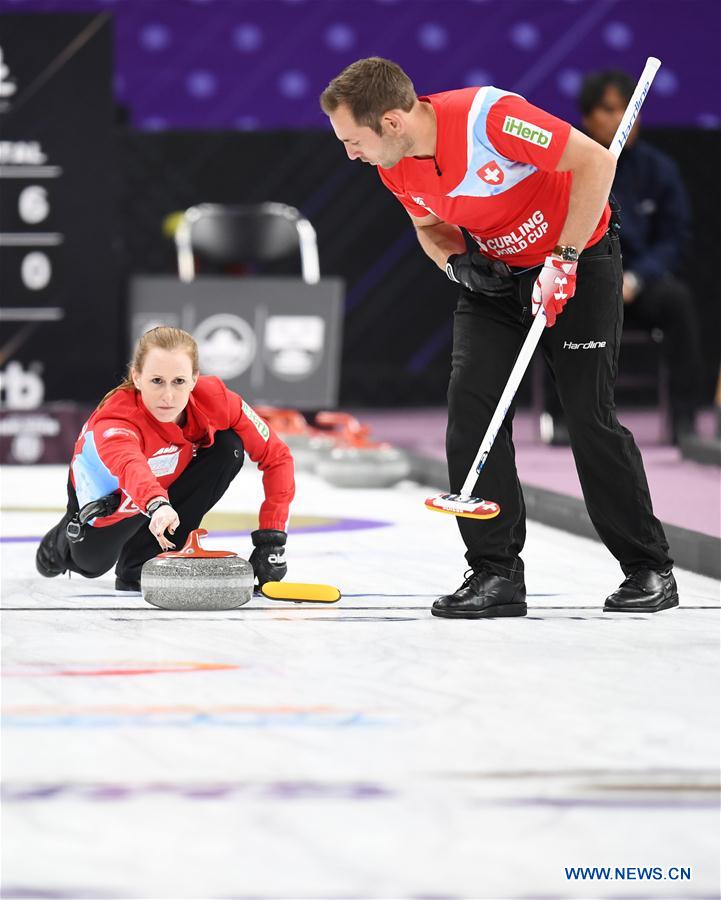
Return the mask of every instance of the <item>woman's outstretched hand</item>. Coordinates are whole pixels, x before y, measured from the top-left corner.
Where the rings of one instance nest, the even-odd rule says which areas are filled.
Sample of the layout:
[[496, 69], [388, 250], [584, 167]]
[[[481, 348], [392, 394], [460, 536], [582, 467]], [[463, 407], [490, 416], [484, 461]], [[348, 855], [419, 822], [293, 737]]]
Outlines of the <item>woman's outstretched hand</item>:
[[154, 535], [163, 551], [175, 549], [175, 545], [166, 537], [165, 532], [167, 531], [172, 535], [180, 524], [180, 520], [178, 514], [172, 506], [168, 504], [163, 504], [154, 512], [150, 520], [149, 527], [150, 531]]

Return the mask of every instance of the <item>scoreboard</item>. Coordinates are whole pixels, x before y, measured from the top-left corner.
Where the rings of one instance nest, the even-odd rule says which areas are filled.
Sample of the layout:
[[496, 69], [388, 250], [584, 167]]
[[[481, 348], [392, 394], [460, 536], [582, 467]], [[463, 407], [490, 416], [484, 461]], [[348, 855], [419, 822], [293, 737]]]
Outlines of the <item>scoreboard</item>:
[[113, 160], [114, 114], [112, 91], [112, 18], [107, 15], [8, 14], [0, 17], [0, 407], [5, 410], [37, 410], [54, 401], [96, 402], [117, 380], [124, 345], [116, 261], [114, 255]]

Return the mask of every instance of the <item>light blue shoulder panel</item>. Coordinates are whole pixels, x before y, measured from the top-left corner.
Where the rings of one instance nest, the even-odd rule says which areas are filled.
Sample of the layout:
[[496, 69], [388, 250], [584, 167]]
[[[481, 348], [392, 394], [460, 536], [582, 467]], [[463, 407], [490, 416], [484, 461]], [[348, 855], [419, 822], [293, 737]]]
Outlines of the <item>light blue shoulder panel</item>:
[[[535, 166], [505, 158], [491, 144], [487, 132], [487, 116], [492, 105], [504, 96], [519, 96], [511, 92], [503, 91], [491, 85], [479, 89], [469, 110], [467, 130], [467, 169], [463, 179], [447, 196], [452, 197], [468, 196], [473, 197], [490, 197], [505, 192], [538, 170]], [[493, 160], [504, 174], [502, 184], [491, 184], [483, 180], [477, 172]]]
[[92, 431], [86, 431], [82, 451], [73, 461], [72, 466], [78, 503], [81, 508], [87, 503], [119, 489], [119, 480], [110, 471], [100, 458], [94, 440], [94, 435]]

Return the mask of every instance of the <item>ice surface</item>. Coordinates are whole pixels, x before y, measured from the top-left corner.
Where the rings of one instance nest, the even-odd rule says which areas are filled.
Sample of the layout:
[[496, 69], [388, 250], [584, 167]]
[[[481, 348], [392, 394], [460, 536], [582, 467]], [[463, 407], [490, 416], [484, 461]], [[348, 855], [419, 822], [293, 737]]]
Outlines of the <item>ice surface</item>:
[[[175, 613], [151, 608], [139, 597], [114, 593], [112, 572], [97, 580], [40, 579], [33, 567], [37, 538], [60, 517], [66, 473], [59, 467], [3, 470], [2, 565], [4, 708], [3, 896], [210, 898], [350, 897], [465, 898], [625, 896], [702, 897], [718, 892], [719, 582], [679, 570], [682, 608], [655, 615], [603, 615], [603, 599], [621, 580], [621, 571], [602, 545], [530, 523], [525, 557], [529, 598], [528, 618], [475, 621], [433, 619], [428, 610], [434, 597], [458, 586], [463, 575], [462, 545], [452, 517], [430, 515], [422, 505], [430, 490], [408, 483], [387, 491], [333, 490], [312, 476], [301, 476], [293, 515], [328, 519], [327, 531], [292, 529], [288, 545], [289, 579], [337, 583], [345, 596], [334, 606], [294, 605], [260, 598], [230, 613]], [[568, 882], [564, 866], [691, 866], [691, 882]], [[225, 513], [253, 513], [262, 495], [256, 470], [244, 469], [218, 508]], [[206, 539], [206, 545], [250, 554], [249, 525], [245, 534]], [[383, 527], [336, 528], [337, 518], [381, 522]]]

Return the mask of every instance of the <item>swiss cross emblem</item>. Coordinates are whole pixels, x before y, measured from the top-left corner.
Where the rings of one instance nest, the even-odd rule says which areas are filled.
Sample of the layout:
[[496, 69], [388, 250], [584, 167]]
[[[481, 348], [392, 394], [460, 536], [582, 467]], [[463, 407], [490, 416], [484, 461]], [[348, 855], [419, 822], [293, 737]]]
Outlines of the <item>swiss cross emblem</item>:
[[478, 176], [485, 182], [491, 185], [499, 185], [503, 183], [504, 179], [504, 173], [494, 159], [488, 163], [483, 165], [477, 171]]

